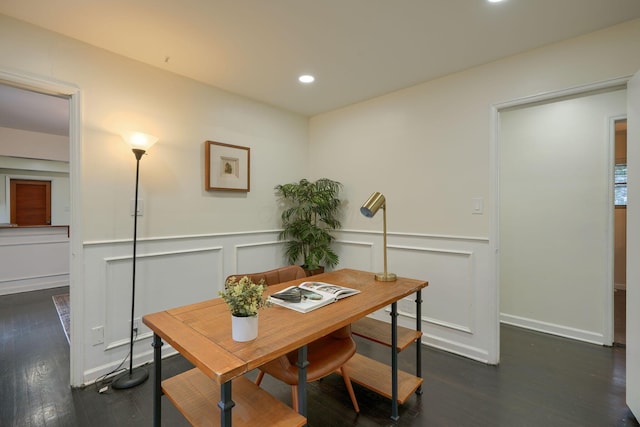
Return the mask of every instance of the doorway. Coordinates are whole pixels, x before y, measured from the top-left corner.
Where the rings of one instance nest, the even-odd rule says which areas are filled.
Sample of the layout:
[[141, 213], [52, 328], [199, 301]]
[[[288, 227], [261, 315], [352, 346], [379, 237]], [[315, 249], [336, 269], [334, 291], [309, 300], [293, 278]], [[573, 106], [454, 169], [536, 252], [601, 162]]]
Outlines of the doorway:
[[612, 186], [609, 179], [612, 174], [608, 118], [624, 114], [626, 110], [626, 87], [612, 84], [601, 88], [578, 91], [505, 107], [499, 111], [499, 145], [497, 151], [499, 176], [497, 180], [499, 192], [498, 205], [499, 253], [498, 262], [500, 322], [596, 344], [612, 345], [613, 340], [613, 298], [612, 294], [613, 256]]
[[626, 252], [627, 212], [627, 118], [614, 120], [614, 213], [614, 307], [614, 345], [626, 346]]
[[70, 386], [82, 386], [84, 372], [83, 355], [84, 339], [83, 334], [77, 332], [82, 330], [84, 306], [73, 301], [84, 301], [84, 291], [81, 285], [83, 266], [83, 242], [81, 216], [82, 206], [81, 181], [80, 90], [74, 85], [21, 73], [12, 72], [0, 69], [0, 85], [5, 85], [23, 88], [41, 94], [53, 95], [67, 99], [68, 105], [68, 136], [69, 180], [69, 227], [74, 231], [70, 235], [70, 261], [69, 278], [71, 323], [70, 333], [72, 340], [70, 347]]

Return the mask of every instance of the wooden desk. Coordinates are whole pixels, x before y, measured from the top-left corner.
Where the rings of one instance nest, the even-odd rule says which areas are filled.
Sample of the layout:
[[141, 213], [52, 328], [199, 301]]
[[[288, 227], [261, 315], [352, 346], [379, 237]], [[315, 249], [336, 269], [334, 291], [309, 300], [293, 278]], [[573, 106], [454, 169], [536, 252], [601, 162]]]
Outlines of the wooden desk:
[[[273, 425], [302, 425], [306, 423], [306, 344], [388, 305], [392, 304], [392, 337], [396, 336], [396, 302], [426, 287], [427, 281], [401, 278], [394, 282], [377, 282], [372, 273], [348, 269], [344, 269], [314, 276], [314, 280], [332, 283], [361, 290], [358, 294], [308, 313], [300, 313], [277, 305], [260, 311], [258, 339], [248, 342], [234, 342], [231, 337], [231, 316], [225, 303], [219, 298], [144, 316], [143, 321], [154, 333], [154, 426], [160, 426], [160, 399], [163, 391], [193, 425], [230, 425], [258, 425], [253, 416], [259, 416], [259, 424], [265, 425], [270, 421], [281, 423]], [[299, 350], [299, 415], [245, 379], [242, 375], [293, 350]], [[161, 382], [161, 340], [165, 340], [197, 368], [191, 371]], [[268, 294], [304, 282], [306, 278], [268, 287]], [[397, 397], [397, 357], [394, 345], [392, 374], [393, 392]], [[254, 415], [251, 408], [257, 401], [267, 403]], [[392, 399], [392, 418], [397, 419], [397, 399]], [[234, 403], [231, 396], [232, 383], [240, 394]], [[216, 424], [215, 402], [220, 410], [220, 424]], [[268, 413], [263, 411], [272, 405], [274, 409]]]

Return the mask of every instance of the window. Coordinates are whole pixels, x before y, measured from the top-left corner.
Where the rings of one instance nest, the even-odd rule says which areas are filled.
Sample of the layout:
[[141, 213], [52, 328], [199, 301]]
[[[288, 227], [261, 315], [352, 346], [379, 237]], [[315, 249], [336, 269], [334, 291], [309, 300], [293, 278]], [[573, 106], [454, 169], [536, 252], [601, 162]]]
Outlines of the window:
[[614, 174], [614, 188], [615, 206], [627, 206], [627, 164], [616, 164]]

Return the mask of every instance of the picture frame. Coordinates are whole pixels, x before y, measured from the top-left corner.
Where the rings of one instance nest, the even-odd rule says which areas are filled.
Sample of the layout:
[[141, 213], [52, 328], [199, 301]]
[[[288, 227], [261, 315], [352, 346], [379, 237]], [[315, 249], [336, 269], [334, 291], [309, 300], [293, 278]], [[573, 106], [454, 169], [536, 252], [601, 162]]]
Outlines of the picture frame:
[[250, 148], [213, 141], [205, 141], [205, 189], [208, 191], [225, 191], [246, 192], [250, 192]]

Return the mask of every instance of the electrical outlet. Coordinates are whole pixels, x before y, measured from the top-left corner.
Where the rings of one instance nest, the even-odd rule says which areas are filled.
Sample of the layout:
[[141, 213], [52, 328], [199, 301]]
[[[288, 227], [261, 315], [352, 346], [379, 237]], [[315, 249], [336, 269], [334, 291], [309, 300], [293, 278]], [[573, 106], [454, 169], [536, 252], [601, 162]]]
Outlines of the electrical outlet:
[[141, 319], [140, 317], [136, 317], [138, 318], [134, 318], [134, 325], [133, 325], [135, 332], [136, 330], [139, 334], [140, 333]]
[[103, 326], [100, 326], [92, 328], [91, 333], [92, 341], [92, 345], [98, 345], [104, 343], [104, 328]]

